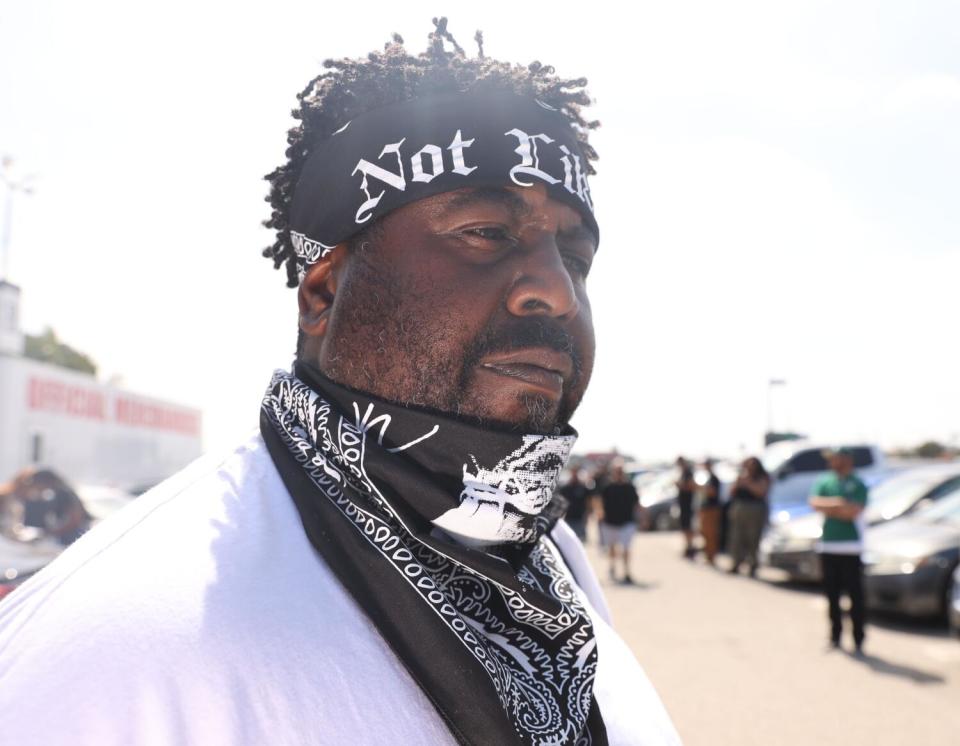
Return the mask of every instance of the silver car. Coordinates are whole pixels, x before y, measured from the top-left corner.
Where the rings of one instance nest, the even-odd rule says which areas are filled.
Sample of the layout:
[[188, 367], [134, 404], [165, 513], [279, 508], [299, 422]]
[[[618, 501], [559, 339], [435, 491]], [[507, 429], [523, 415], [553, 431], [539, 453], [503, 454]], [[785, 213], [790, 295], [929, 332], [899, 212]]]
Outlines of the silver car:
[[914, 616], [947, 616], [953, 601], [953, 576], [960, 560], [960, 486], [954, 492], [927, 508], [877, 527], [867, 534], [864, 556], [864, 590], [868, 607], [899, 612]]

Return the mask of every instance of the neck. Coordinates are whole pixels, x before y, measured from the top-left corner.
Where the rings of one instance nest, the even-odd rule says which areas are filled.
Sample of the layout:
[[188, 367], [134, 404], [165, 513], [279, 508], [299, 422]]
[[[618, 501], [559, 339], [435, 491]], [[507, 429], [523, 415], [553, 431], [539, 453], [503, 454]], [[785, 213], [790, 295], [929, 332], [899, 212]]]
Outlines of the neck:
[[445, 414], [397, 405], [331, 382], [314, 368], [297, 363], [295, 378], [278, 371], [268, 392], [268, 403], [299, 419], [313, 446], [325, 450], [324, 456], [366, 491], [379, 497], [395, 494], [399, 511], [405, 507], [453, 537], [472, 546], [496, 544], [532, 544], [558, 519], [564, 503], [554, 499], [557, 478], [567, 461], [577, 434], [571, 429], [559, 436], [520, 433], [479, 426]]

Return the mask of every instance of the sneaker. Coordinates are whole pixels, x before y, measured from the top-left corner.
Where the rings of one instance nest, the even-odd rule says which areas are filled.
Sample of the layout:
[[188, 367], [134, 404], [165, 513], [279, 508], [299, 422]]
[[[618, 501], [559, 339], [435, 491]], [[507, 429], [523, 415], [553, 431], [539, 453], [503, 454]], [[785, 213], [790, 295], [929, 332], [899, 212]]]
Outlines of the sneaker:
[[621, 582], [625, 585], [632, 585], [635, 583], [634, 582], [629, 574], [626, 574]]

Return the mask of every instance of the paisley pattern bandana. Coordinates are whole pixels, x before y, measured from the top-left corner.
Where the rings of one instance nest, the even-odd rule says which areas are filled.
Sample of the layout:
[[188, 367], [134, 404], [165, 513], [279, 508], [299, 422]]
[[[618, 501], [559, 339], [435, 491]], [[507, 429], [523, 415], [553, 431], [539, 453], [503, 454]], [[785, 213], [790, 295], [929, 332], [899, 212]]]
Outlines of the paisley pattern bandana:
[[565, 507], [553, 490], [576, 436], [572, 429], [561, 435], [523, 435], [480, 428], [449, 417], [402, 407], [342, 388], [309, 367], [297, 364], [294, 375], [277, 370], [262, 402], [261, 431], [272, 458], [295, 503], [310, 542], [362, 608], [461, 744], [607, 744], [605, 729], [593, 692], [598, 656], [592, 625], [549, 534]]

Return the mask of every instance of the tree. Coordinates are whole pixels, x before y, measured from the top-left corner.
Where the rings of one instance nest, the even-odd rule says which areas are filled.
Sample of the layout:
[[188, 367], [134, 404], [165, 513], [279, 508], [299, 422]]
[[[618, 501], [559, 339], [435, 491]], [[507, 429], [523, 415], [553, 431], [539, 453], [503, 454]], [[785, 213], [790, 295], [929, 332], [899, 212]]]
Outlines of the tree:
[[48, 327], [40, 336], [25, 335], [25, 343], [24, 356], [28, 358], [96, 376], [97, 367], [91, 358], [63, 343], [58, 339], [53, 329]]
[[923, 458], [934, 459], [943, 457], [946, 453], [947, 449], [941, 443], [934, 441], [927, 441], [916, 448], [914, 452], [917, 457]]

